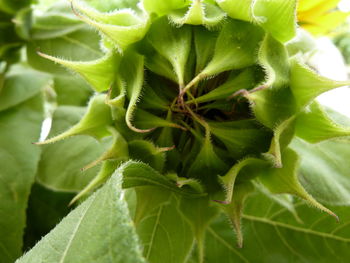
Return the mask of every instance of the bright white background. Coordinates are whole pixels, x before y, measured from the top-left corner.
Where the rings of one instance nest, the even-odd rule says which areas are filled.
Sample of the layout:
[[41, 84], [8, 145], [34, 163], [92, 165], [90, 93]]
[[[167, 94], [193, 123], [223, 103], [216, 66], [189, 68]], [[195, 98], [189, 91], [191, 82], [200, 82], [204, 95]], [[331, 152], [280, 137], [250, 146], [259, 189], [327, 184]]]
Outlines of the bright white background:
[[[349, 73], [349, 69], [345, 65], [342, 56], [335, 46], [332, 44], [331, 40], [325, 37], [317, 39], [317, 43], [319, 51], [312, 58], [310, 62], [318, 69], [319, 73], [329, 78], [337, 80], [347, 80], [350, 78]], [[336, 110], [341, 113], [350, 117], [350, 87], [343, 87], [325, 93], [318, 97], [318, 101], [322, 104], [330, 107]], [[339, 7], [342, 11], [350, 11], [350, 0], [344, 0], [340, 2]]]

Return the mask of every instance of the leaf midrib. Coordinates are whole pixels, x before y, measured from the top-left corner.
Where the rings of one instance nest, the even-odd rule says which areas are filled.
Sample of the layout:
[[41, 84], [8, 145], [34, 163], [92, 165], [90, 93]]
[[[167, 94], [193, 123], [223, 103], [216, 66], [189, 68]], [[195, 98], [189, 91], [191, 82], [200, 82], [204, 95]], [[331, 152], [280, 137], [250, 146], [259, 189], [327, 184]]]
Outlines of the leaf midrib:
[[93, 200], [91, 200], [90, 204], [86, 207], [85, 211], [82, 213], [81, 217], [77, 223], [76, 227], [74, 229], [68, 242], [60, 260], [59, 263], [64, 263], [64, 261], [67, 255], [73, 241], [76, 236], [76, 234], [78, 231], [85, 216], [88, 211], [94, 202], [93, 202], [96, 197], [97, 196], [92, 196]]
[[210, 227], [208, 229], [208, 232], [210, 232], [210, 234], [226, 247], [234, 253], [241, 259], [245, 262], [248, 263], [250, 262], [238, 251], [228, 243], [221, 237]]
[[275, 227], [286, 228], [294, 231], [317, 236], [324, 238], [332, 239], [335, 240], [343, 242], [350, 243], [350, 239], [334, 235], [330, 233], [321, 232], [310, 229], [303, 228], [276, 221], [270, 220], [272, 219], [258, 217], [244, 214], [243, 217], [244, 219], [252, 221], [257, 222], [263, 223], [271, 225]]
[[146, 255], [146, 259], [149, 259], [153, 245], [154, 240], [156, 231], [157, 231], [160, 218], [161, 214], [163, 210], [163, 206], [160, 206], [156, 216], [156, 221], [153, 228], [151, 236], [150, 245], [149, 243], [148, 249]]

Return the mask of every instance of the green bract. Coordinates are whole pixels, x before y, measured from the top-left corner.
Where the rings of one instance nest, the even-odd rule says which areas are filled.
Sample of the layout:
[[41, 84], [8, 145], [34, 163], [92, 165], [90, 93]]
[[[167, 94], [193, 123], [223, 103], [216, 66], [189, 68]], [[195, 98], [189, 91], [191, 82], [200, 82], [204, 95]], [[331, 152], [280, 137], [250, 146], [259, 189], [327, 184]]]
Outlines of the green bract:
[[[296, 0], [168, 0], [110, 0], [71, 0], [61, 2], [45, 1], [18, 17], [18, 33], [26, 42], [27, 62], [33, 69], [25, 65], [12, 66], [0, 76], [0, 124], [10, 127], [18, 119], [26, 126], [23, 110], [31, 114], [32, 124], [41, 119], [36, 115], [44, 110], [36, 105], [41, 99], [40, 90], [45, 90], [47, 116], [51, 114], [53, 125], [47, 140], [23, 148], [21, 157], [16, 156], [22, 141], [11, 142], [11, 135], [1, 129], [0, 146], [15, 149], [11, 152], [1, 150], [5, 166], [15, 169], [23, 165], [28, 173], [25, 200], [35, 174], [38, 183], [55, 191], [78, 193], [70, 203], [87, 198], [18, 262], [160, 262], [251, 262], [279, 260], [316, 262], [320, 258], [331, 260], [333, 255], [320, 247], [320, 254], [304, 256], [307, 244], [303, 235], [316, 239], [321, 237], [332, 240], [327, 251], [349, 248], [349, 231], [343, 234], [327, 234], [336, 226], [312, 228], [312, 219], [317, 220], [313, 209], [317, 208], [337, 218], [348, 217], [349, 211], [328, 206], [350, 205], [348, 169], [350, 128], [335, 120], [343, 117], [322, 107], [314, 100], [319, 94], [350, 83], [346, 81], [335, 81], [320, 76], [303, 61], [302, 51], [289, 42], [296, 34]], [[19, 256], [16, 240], [3, 249], [0, 245], [0, 255], [7, 255], [5, 263]], [[269, 227], [273, 227], [286, 245], [282, 248], [268, 243]], [[220, 214], [226, 214], [234, 228], [238, 247], [247, 239], [244, 250], [236, 249], [229, 229]], [[0, 10], [10, 16], [15, 9], [8, 1], [0, 1]], [[11, 181], [18, 171], [5, 169], [4, 178]], [[264, 252], [248, 253], [260, 242]], [[27, 136], [33, 142], [39, 138], [30, 131]], [[289, 234], [294, 231], [293, 239], [289, 245]], [[255, 244], [253, 235], [262, 236]], [[277, 254], [269, 259], [266, 251]], [[14, 45], [6, 43], [6, 52]], [[0, 46], [0, 58], [5, 54]], [[29, 126], [15, 136], [21, 136]], [[0, 228], [0, 235], [8, 234]], [[27, 25], [24, 18], [31, 20]]]

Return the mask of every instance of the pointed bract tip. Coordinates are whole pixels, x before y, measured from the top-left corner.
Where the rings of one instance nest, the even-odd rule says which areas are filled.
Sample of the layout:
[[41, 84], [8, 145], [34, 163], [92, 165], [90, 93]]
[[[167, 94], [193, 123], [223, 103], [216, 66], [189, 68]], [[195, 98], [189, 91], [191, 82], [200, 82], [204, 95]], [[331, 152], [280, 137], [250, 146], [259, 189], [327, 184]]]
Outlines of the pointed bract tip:
[[40, 141], [38, 142], [32, 142], [33, 145], [45, 145], [49, 143], [46, 141]]
[[230, 204], [230, 202], [223, 200], [225, 201], [219, 200], [211, 200], [217, 203], [223, 204], [226, 205]]
[[95, 160], [81, 168], [80, 169], [81, 172], [83, 172], [89, 169], [94, 167], [99, 164], [104, 160], [103, 157], [103, 155], [101, 159], [101, 157]]
[[167, 147], [161, 147], [157, 149], [159, 153], [163, 152], [167, 152], [175, 149], [176, 147], [174, 144], [173, 146]]
[[318, 208], [327, 213], [331, 216], [335, 218], [336, 222], [339, 223], [340, 221], [339, 217], [334, 212], [329, 209], [325, 207], [322, 208], [318, 207]]
[[77, 195], [69, 202], [68, 207], [70, 207], [80, 198], [79, 195]]
[[128, 120], [127, 123], [128, 128], [137, 133], [146, 133], [154, 131], [156, 128], [156, 127], [148, 129], [141, 129], [134, 127], [131, 123], [130, 124]]
[[37, 55], [41, 56], [42, 57], [46, 57], [47, 55], [45, 53], [41, 52], [40, 48], [38, 47], [36, 50]]
[[339, 217], [332, 211], [326, 207], [321, 204], [312, 197], [309, 195], [308, 195], [304, 197], [301, 197], [308, 202], [311, 205], [332, 216], [336, 219], [337, 222], [340, 222]]
[[335, 218], [337, 223], [340, 223], [340, 218], [339, 218], [337, 214], [336, 216], [336, 214], [332, 212], [331, 215], [332, 216]]
[[237, 244], [236, 244], [239, 249], [242, 249], [243, 247], [243, 238], [238, 238], [237, 236]]
[[45, 145], [57, 142], [63, 139], [66, 139], [62, 137], [58, 135], [58, 136], [53, 137], [49, 139], [43, 141], [35, 142], [32, 144], [39, 145]]
[[77, 11], [74, 6], [73, 0], [67, 0], [70, 2], [70, 6], [72, 11], [74, 14], [75, 15], [80, 18], [81, 18], [81, 16]]

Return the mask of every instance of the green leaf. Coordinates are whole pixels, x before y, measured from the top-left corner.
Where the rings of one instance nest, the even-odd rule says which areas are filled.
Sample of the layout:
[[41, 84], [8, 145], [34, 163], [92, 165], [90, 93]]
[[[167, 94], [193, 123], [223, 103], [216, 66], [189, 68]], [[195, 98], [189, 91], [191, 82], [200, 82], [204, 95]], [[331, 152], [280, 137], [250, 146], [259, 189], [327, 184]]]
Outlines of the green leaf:
[[127, 109], [126, 113], [125, 118], [127, 125], [131, 130], [139, 133], [143, 133], [148, 132], [153, 130], [153, 128], [147, 129], [140, 129], [135, 127], [132, 122], [139, 98], [141, 96], [141, 92], [143, 87], [144, 75], [144, 57], [136, 53], [128, 52], [124, 57], [121, 63], [122, 63], [123, 67], [121, 69], [121, 74], [126, 82], [126, 94], [130, 100]]
[[258, 180], [272, 192], [272, 193], [277, 194], [286, 193], [294, 195], [300, 198], [305, 200], [308, 204], [325, 212], [333, 216], [338, 220], [338, 216], [332, 212], [332, 211], [325, 207], [312, 197], [305, 189], [300, 182], [298, 176], [298, 169], [300, 161], [299, 157], [296, 152], [287, 147], [282, 154], [282, 158], [283, 168], [269, 168], [261, 170]]
[[88, 103], [89, 98], [92, 96], [93, 92], [88, 84], [80, 77], [67, 74], [67, 76], [63, 76], [59, 75], [55, 76], [53, 80], [53, 87], [55, 91], [56, 95], [56, 101], [58, 105], [84, 106]]
[[281, 155], [285, 148], [288, 146], [295, 134], [295, 116], [292, 116], [292, 117], [286, 120], [279, 125], [274, 129], [274, 136], [271, 142], [269, 151], [265, 153], [263, 153], [264, 157], [265, 157], [272, 162], [275, 167], [280, 168], [283, 166], [282, 159]]
[[114, 10], [113, 12], [101, 12], [85, 4], [83, 4], [78, 1], [70, 0], [72, 3], [73, 10], [77, 9], [80, 13], [75, 10], [75, 14], [86, 23], [97, 29], [105, 35], [115, 46], [118, 50], [123, 51], [130, 45], [142, 39], [148, 31], [149, 25], [149, 20], [148, 16], [144, 14], [140, 15], [135, 12], [131, 9]]
[[[171, 128], [166, 127], [161, 129], [159, 137], [156, 142], [158, 146], [165, 147], [173, 147], [175, 144], [174, 139], [174, 135], [177, 131]], [[174, 148], [173, 150], [167, 152], [166, 155], [166, 159], [165, 166], [168, 171], [175, 171], [178, 166], [180, 162], [180, 154], [178, 150], [179, 149]], [[169, 111], [167, 118], [167, 119], [171, 119], [172, 115], [173, 114]]]
[[301, 27], [297, 30], [297, 34], [295, 38], [285, 44], [287, 49], [290, 56], [291, 57], [298, 54], [309, 54], [314, 51], [317, 47], [316, 40], [310, 33], [305, 30], [304, 31]]
[[73, 262], [79, 263], [80, 262], [125, 262], [140, 263], [145, 261], [141, 255], [140, 248], [133, 224], [129, 216], [127, 204], [124, 198], [124, 192], [121, 188], [123, 169], [118, 169], [107, 183], [100, 189], [74, 210], [66, 217], [47, 235], [31, 250], [18, 260], [17, 263], [34, 262], [50, 262], [54, 263]]
[[123, 165], [123, 188], [127, 188], [145, 186], [156, 186], [160, 188], [165, 189], [172, 192], [189, 197], [201, 197], [206, 195], [204, 192], [199, 192], [195, 189], [188, 187], [181, 187], [177, 185], [167, 177], [161, 174], [148, 165], [140, 162], [130, 161]]
[[217, 74], [224, 71], [244, 68], [253, 65], [256, 61], [256, 54], [259, 44], [263, 37], [263, 33], [259, 27], [242, 21], [228, 20], [220, 32], [217, 40], [213, 57], [204, 70], [199, 74], [209, 76]]
[[145, 66], [151, 71], [170, 80], [171, 80], [176, 83], [178, 82], [178, 79], [173, 69], [173, 67], [169, 61], [159, 53], [155, 50], [147, 50], [146, 56], [145, 59]]
[[27, 212], [27, 219], [25, 233], [23, 238], [24, 242], [23, 251], [27, 251], [35, 245], [40, 239], [51, 231], [73, 208], [68, 206], [73, 194], [69, 193], [55, 192], [48, 189], [44, 187], [39, 184], [34, 184], [31, 190], [28, 203]]
[[164, 168], [165, 161], [165, 157], [166, 157], [163, 149], [155, 146], [152, 142], [144, 140], [134, 140], [130, 142], [129, 141], [129, 146], [130, 158], [134, 160], [138, 160], [143, 162], [149, 165], [153, 168], [160, 172], [162, 172]]
[[235, 19], [243, 20], [255, 23], [262, 27], [276, 39], [282, 43], [286, 42], [294, 37], [296, 32], [296, 18], [295, 14], [296, 10], [296, 0], [291, 0], [287, 1], [283, 0], [255, 0], [257, 1], [249, 0], [217, 0], [220, 7], [231, 17]]
[[202, 27], [194, 27], [193, 29], [195, 49], [196, 53], [196, 69], [195, 73], [198, 74], [201, 72], [212, 58], [214, 53], [216, 40], [218, 35], [218, 31], [209, 31]]
[[260, 48], [258, 58], [259, 56], [259, 64], [265, 69], [266, 79], [263, 85], [270, 87], [279, 88], [285, 86], [289, 84], [289, 77], [290, 73], [287, 49], [286, 49], [284, 45], [275, 40], [270, 34], [266, 34], [266, 35], [262, 43]]
[[266, 88], [250, 93], [244, 94], [245, 97], [250, 101], [254, 114], [259, 122], [260, 122], [268, 128], [273, 129], [297, 113], [297, 102], [291, 90], [288, 86], [277, 88]]
[[[248, 180], [258, 175], [257, 171], [267, 169], [268, 165], [266, 161], [256, 158], [247, 158], [238, 162], [234, 165], [231, 168], [225, 175], [219, 178], [224, 188], [226, 193], [225, 200], [219, 202], [225, 204], [225, 205], [230, 204], [234, 201], [235, 189], [234, 189], [237, 178], [241, 172], [244, 175], [240, 177], [244, 180]], [[250, 178], [243, 178], [248, 173]], [[254, 170], [249, 170], [252, 166]], [[241, 199], [240, 196], [237, 196], [238, 199]], [[248, 172], [245, 172], [246, 169]]]
[[0, 10], [7, 13], [12, 14], [16, 13], [19, 9], [23, 8], [30, 5], [31, 0], [22, 0], [18, 1], [8, 0], [0, 0]]
[[203, 185], [196, 179], [184, 177], [181, 177], [174, 173], [169, 173], [165, 175], [167, 176], [166, 177], [174, 181], [178, 187], [182, 188], [183, 186], [187, 186], [200, 193], [204, 193], [205, 191]]
[[43, 74], [35, 71], [23, 66], [15, 65], [11, 69], [6, 75], [3, 86], [1, 90], [0, 101], [0, 111], [5, 110], [9, 108], [17, 105], [31, 98], [39, 93], [45, 86], [49, 85], [50, 80], [49, 76]]
[[232, 201], [230, 204], [223, 204], [223, 209], [230, 220], [235, 231], [237, 240], [237, 246], [240, 248], [244, 247], [243, 246], [243, 239], [241, 222], [243, 211], [245, 201], [249, 194], [254, 191], [254, 187], [251, 182], [247, 182], [242, 184], [238, 184], [235, 188], [235, 189]]
[[92, 88], [98, 92], [101, 92], [109, 89], [115, 80], [115, 77], [119, 63], [120, 58], [113, 49], [107, 53], [102, 57], [96, 60], [92, 61], [85, 62], [75, 61], [71, 61], [51, 56], [40, 52], [39, 54], [43, 57], [53, 61], [54, 62], [60, 64], [77, 73], [81, 75], [92, 87]]
[[39, 145], [53, 143], [67, 138], [72, 136], [79, 135], [87, 135], [100, 139], [104, 137], [110, 135], [107, 128], [112, 125], [111, 109], [105, 102], [106, 98], [106, 94], [100, 94], [91, 98], [87, 109], [84, 115], [79, 121], [79, 122], [64, 132], [47, 140], [43, 142], [38, 142]]
[[50, 39], [64, 36], [86, 27], [73, 13], [70, 6], [67, 2], [63, 1], [59, 1], [52, 5], [43, 12], [34, 12], [32, 16], [31, 26], [29, 34], [29, 38], [33, 40]]
[[225, 71], [244, 68], [253, 65], [257, 60], [255, 55], [263, 36], [263, 32], [260, 27], [254, 25], [246, 22], [229, 19], [224, 25], [220, 32], [216, 42], [214, 53], [211, 60], [202, 71], [191, 80], [185, 87], [184, 92], [185, 92], [202, 80]]
[[73, 61], [91, 61], [96, 60], [102, 57], [103, 53], [100, 49], [100, 38], [99, 34], [88, 28], [85, 28], [56, 38], [32, 41], [27, 43], [27, 55], [28, 63], [34, 68], [41, 71], [57, 74], [66, 75], [67, 71], [66, 69], [45, 58], [40, 57], [37, 53], [38, 50], [43, 53], [54, 57], [67, 59]]
[[346, 127], [350, 126], [350, 118], [342, 114], [337, 111], [336, 111], [331, 108], [325, 106], [321, 107], [325, 110], [327, 116], [332, 120], [338, 125], [343, 126], [341, 127]]
[[84, 196], [88, 194], [106, 182], [111, 176], [114, 172], [119, 166], [121, 162], [108, 160], [103, 162], [99, 171], [95, 177], [77, 194], [72, 199], [69, 204], [71, 205]]
[[135, 221], [137, 232], [143, 244], [144, 248], [143, 254], [150, 263], [162, 263], [166, 262], [173, 263], [185, 263], [192, 249], [194, 239], [191, 227], [178, 210], [178, 201], [175, 195], [162, 189], [154, 187], [145, 187], [137, 189], [137, 204]]
[[329, 90], [343, 86], [349, 85], [350, 81], [335, 81], [321, 76], [317, 74], [317, 73], [301, 63], [298, 59], [295, 58], [291, 60], [291, 67], [290, 86], [293, 93], [295, 97], [298, 107], [303, 108], [319, 95]]
[[276, 195], [272, 193], [265, 187], [261, 184], [257, 183], [254, 183], [254, 185], [258, 191], [278, 204], [290, 212], [298, 223], [303, 223], [298, 214], [296, 210], [295, 199], [292, 195], [288, 194], [280, 194]]
[[291, 146], [299, 155], [301, 157], [301, 161], [299, 170], [300, 174], [299, 178], [302, 184], [306, 189], [310, 193], [321, 202], [331, 205], [348, 206], [350, 202], [350, 194], [349, 166], [350, 148], [349, 146], [350, 142], [348, 138], [344, 138], [345, 139], [332, 140], [321, 142], [317, 144], [311, 144], [299, 139], [294, 139]]
[[[79, 135], [48, 145], [42, 146], [42, 155], [39, 163], [37, 175], [37, 180], [48, 188], [58, 191], [67, 191], [74, 192], [83, 189], [98, 172], [98, 168], [96, 167], [83, 172], [81, 169], [99, 157], [106, 149], [112, 140], [104, 140], [100, 143], [90, 136], [83, 135]], [[53, 124], [49, 136], [61, 133], [78, 122], [84, 113], [84, 109], [78, 107], [66, 106], [62, 106], [57, 108], [53, 115]]]
[[108, 130], [110, 133], [112, 137], [113, 141], [111, 142], [107, 139], [108, 146], [108, 150], [107, 150], [95, 160], [83, 168], [85, 170], [89, 169], [99, 164], [104, 161], [109, 160], [113, 160], [118, 163], [120, 163], [124, 161], [127, 161], [129, 157], [128, 147], [128, 143], [127, 142], [123, 137], [115, 128], [109, 126]]
[[152, 45], [154, 49], [171, 63], [178, 80], [178, 84], [179, 84], [181, 88], [184, 84], [184, 79], [186, 63], [187, 62], [191, 46], [191, 41], [192, 34], [190, 26], [184, 26], [177, 28], [173, 25], [170, 24], [167, 18], [162, 18], [155, 21], [152, 25], [146, 37], [147, 41]]
[[193, 100], [197, 103], [200, 103], [217, 100], [225, 100], [227, 99], [238, 90], [248, 90], [252, 88], [254, 84], [254, 73], [253, 69], [248, 68], [238, 75], [232, 72], [228, 79], [225, 83], [217, 87], [209, 92], [198, 97]]
[[160, 127], [168, 127], [184, 129], [184, 128], [179, 125], [172, 122], [166, 119], [164, 119], [148, 112], [140, 109], [137, 109], [135, 112], [134, 121], [135, 125], [140, 128], [144, 130], [157, 128]]
[[206, 248], [206, 262], [225, 262], [229, 263], [240, 262], [333, 262], [347, 262], [347, 257], [350, 246], [350, 241], [349, 236], [350, 232], [349, 221], [348, 219], [350, 215], [348, 207], [337, 207], [331, 208], [341, 217], [341, 222], [338, 223], [328, 216], [322, 215], [317, 211], [312, 209], [303, 203], [296, 204], [297, 213], [301, 216], [302, 223], [299, 223], [291, 216], [289, 211], [267, 197], [259, 194], [247, 198], [242, 221], [244, 238], [244, 246], [241, 250], [234, 245], [234, 236], [231, 230], [231, 226], [224, 216], [215, 221], [208, 230], [205, 246]]
[[247, 22], [252, 21], [252, 12], [251, 8], [252, 4], [252, 0], [243, 0], [245, 1], [239, 0], [217, 0], [218, 5], [232, 18], [240, 20], [249, 21]]
[[107, 12], [112, 10], [121, 9], [130, 8], [135, 10], [139, 1], [140, 0], [111, 0], [107, 1], [91, 0], [83, 0], [83, 2], [88, 2], [89, 6], [91, 6], [96, 9], [102, 12]]
[[193, 232], [197, 243], [198, 259], [199, 262], [203, 262], [205, 255], [205, 238], [207, 229], [210, 224], [218, 214], [219, 212], [218, 208], [214, 206], [213, 202], [208, 198], [195, 198], [197, 199], [189, 198], [181, 198], [180, 200], [179, 209], [182, 214], [191, 226]]
[[189, 8], [185, 8], [178, 10], [173, 11], [169, 16], [172, 22], [176, 24], [181, 26], [184, 24], [199, 25], [203, 25], [207, 27], [207, 28], [211, 28], [217, 26], [221, 22], [222, 22], [226, 15], [220, 8], [213, 3], [202, 1], [192, 1], [192, 2]]
[[345, 136], [350, 136], [350, 127], [343, 127], [339, 125], [333, 121], [328, 117], [326, 112], [323, 110], [321, 105], [314, 101], [305, 111], [298, 115], [296, 122], [296, 135], [301, 138], [311, 143], [317, 143], [321, 141], [333, 138]]
[[[202, 145], [200, 151], [196, 156], [188, 170], [188, 177], [192, 178], [196, 178], [201, 181], [205, 185], [215, 189], [215, 187], [217, 184], [217, 180], [216, 176], [221, 175], [228, 169], [228, 165], [222, 160], [218, 156], [215, 152], [210, 132], [207, 130], [205, 137], [200, 141]], [[209, 192], [214, 189], [208, 189]]]
[[1, 12], [2, 5], [4, 0], [0, 1], [0, 59], [9, 63], [14, 63], [18, 62], [20, 57], [19, 50], [23, 43], [23, 42], [16, 33], [16, 27], [14, 22], [14, 18], [11, 15]]
[[167, 1], [159, 0], [143, 0], [143, 5], [146, 11], [151, 14], [154, 13], [160, 16], [167, 15], [170, 11], [178, 9], [184, 8], [190, 4], [190, 0], [171, 0]]
[[[141, 104], [143, 109], [148, 110], [146, 109], [153, 110], [161, 110], [166, 111], [168, 110], [171, 103], [164, 95], [159, 93], [149, 85], [146, 85], [146, 87], [144, 87], [143, 96], [142, 96], [140, 104]], [[147, 63], [146, 66], [147, 68]]]
[[295, 17], [296, 9], [296, 0], [256, 0], [252, 5], [252, 10], [254, 17], [254, 21], [256, 22], [274, 37], [274, 38], [283, 43], [289, 41], [295, 36], [296, 32], [296, 15]]
[[267, 150], [270, 137], [270, 132], [261, 128], [252, 120], [242, 120], [240, 121], [218, 122], [209, 122], [210, 130], [214, 136], [216, 136], [219, 140], [223, 142], [231, 156], [238, 160], [248, 154], [255, 154], [263, 152]]
[[2, 183], [0, 185], [1, 198], [0, 207], [1, 214], [0, 221], [0, 255], [1, 261], [5, 263], [14, 261], [14, 259], [21, 255], [22, 243], [22, 237], [25, 225], [25, 215], [29, 193], [35, 177], [36, 169], [40, 156], [40, 149], [32, 144], [33, 141], [38, 140], [40, 133], [43, 116], [42, 100], [41, 96], [36, 96], [17, 106], [0, 113], [0, 168], [0, 178]]

